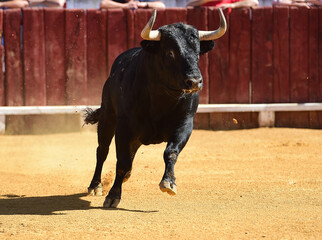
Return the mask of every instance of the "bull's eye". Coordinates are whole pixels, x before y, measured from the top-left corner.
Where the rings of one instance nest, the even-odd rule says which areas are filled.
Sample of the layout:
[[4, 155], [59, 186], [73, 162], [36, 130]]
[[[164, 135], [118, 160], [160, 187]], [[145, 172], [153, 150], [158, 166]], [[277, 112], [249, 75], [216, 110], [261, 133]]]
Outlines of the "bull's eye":
[[198, 37], [193, 35], [190, 35], [192, 36], [188, 36], [190, 37], [188, 38], [190, 43], [193, 44], [195, 44], [198, 39]]
[[175, 59], [175, 55], [173, 50], [171, 50], [167, 52], [167, 56], [172, 59]]

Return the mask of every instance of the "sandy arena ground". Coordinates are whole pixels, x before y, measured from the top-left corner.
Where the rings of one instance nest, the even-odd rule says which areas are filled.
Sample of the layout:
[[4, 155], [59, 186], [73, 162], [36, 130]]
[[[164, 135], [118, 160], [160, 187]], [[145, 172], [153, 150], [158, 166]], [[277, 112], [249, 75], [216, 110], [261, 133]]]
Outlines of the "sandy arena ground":
[[[162, 155], [166, 144], [142, 146], [137, 153], [131, 178], [123, 186], [123, 197], [118, 209], [110, 210], [101, 208], [105, 197], [92, 197], [85, 195], [92, 176], [95, 165], [96, 133], [92, 132], [29, 136], [16, 136], [0, 135], [0, 239], [154, 239], [322, 239], [322, 131], [302, 129], [261, 129], [226, 131], [194, 131], [176, 166], [178, 194], [174, 197], [161, 192], [158, 187], [164, 170]], [[113, 145], [103, 171], [105, 185], [104, 192], [108, 191], [113, 180], [115, 164], [115, 149]]]

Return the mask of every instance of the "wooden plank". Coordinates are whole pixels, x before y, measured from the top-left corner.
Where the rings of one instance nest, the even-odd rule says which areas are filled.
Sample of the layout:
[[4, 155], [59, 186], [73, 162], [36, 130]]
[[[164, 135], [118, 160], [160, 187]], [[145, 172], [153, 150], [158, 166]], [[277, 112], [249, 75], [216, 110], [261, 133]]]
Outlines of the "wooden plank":
[[167, 8], [166, 15], [166, 24], [170, 24], [174, 23], [179, 22], [187, 23], [187, 9], [185, 8]]
[[[230, 63], [229, 74], [229, 86], [227, 94], [227, 103], [251, 103], [250, 94], [251, 68], [251, 26], [249, 9], [233, 9], [230, 16], [230, 42], [229, 59]], [[257, 121], [253, 122], [252, 112], [239, 115], [237, 114], [230, 114], [229, 119], [235, 119], [239, 122], [248, 122], [249, 125], [257, 124]]]
[[[188, 8], [187, 21], [188, 24], [192, 25], [199, 30], [208, 30], [208, 26], [207, 28], [208, 23], [207, 8]], [[209, 84], [208, 63], [208, 54], [205, 54], [200, 57], [199, 64], [200, 71], [202, 75], [203, 79], [203, 88], [200, 92], [199, 95], [199, 102], [205, 104], [209, 103]]]
[[[320, 92], [318, 101], [321, 102], [322, 102], [322, 43], [321, 45], [322, 39], [322, 8], [319, 8], [319, 15], [318, 13], [319, 19], [319, 26], [318, 31], [319, 45], [318, 49], [319, 53], [318, 55], [319, 57], [319, 61], [318, 65], [319, 71], [319, 86]], [[322, 119], [322, 115], [320, 119], [321, 121]]]
[[24, 67], [25, 105], [46, 105], [46, 83], [45, 60], [45, 44], [44, 21], [44, 13], [43, 9], [39, 8], [23, 8], [23, 45]]
[[274, 72], [273, 81], [273, 102], [280, 103], [290, 102], [289, 70], [290, 68], [289, 61], [289, 7], [274, 7], [273, 26], [273, 74]]
[[[4, 75], [3, 68], [1, 67], [0, 68], [0, 106], [4, 106], [5, 104], [5, 92]], [[1, 8], [0, 11], [0, 37], [2, 41], [3, 25], [3, 12]], [[3, 65], [4, 53], [2, 42], [0, 45], [0, 66], [4, 66]]]
[[[230, 83], [229, 74], [229, 52], [230, 20], [230, 16], [227, 9], [224, 12], [227, 24], [227, 30], [224, 36], [219, 39], [215, 41], [215, 49], [208, 53], [209, 65], [208, 69], [209, 75], [209, 103], [225, 103], [229, 102], [229, 87]], [[209, 124], [211, 129], [226, 129], [227, 118], [228, 119], [232, 120], [229, 113], [210, 113], [209, 120]], [[213, 8], [209, 8], [208, 13], [208, 29], [216, 29], [219, 27], [220, 21], [218, 10]]]
[[127, 18], [127, 26], [128, 40], [127, 38], [128, 47], [129, 49], [135, 47], [135, 36], [134, 38], [135, 32], [135, 22], [134, 24], [135, 18], [135, 12], [133, 10], [129, 9], [125, 10]]
[[[309, 102], [318, 102], [321, 97], [319, 75], [319, 15], [318, 8], [312, 7], [309, 12], [309, 70]], [[318, 112], [309, 112], [309, 118], [310, 128], [317, 128], [322, 127], [322, 118], [320, 121]]]
[[219, 130], [231, 130], [244, 129], [258, 127], [258, 113], [256, 112], [252, 113], [248, 112], [236, 112], [226, 113], [222, 112], [224, 113], [210, 113], [210, 129]]
[[[290, 88], [289, 79], [290, 75], [289, 70], [290, 70], [289, 51], [289, 7], [281, 7], [275, 6], [273, 10], [273, 74], [273, 102], [278, 103], [286, 103], [290, 102]], [[290, 119], [289, 113], [281, 112], [275, 112], [275, 126], [280, 127], [287, 127], [289, 123]]]
[[[319, 26], [318, 30], [319, 38], [319, 49], [318, 47], [319, 55], [318, 53], [319, 59], [319, 66], [318, 64], [319, 70], [319, 86], [320, 92], [318, 101], [321, 102], [322, 102], [322, 43], [321, 45], [322, 39], [322, 9], [320, 6], [319, 11], [319, 15], [318, 13], [319, 19]], [[318, 111], [319, 127], [321, 130], [322, 126], [322, 111], [320, 111], [319, 113]]]
[[229, 86], [228, 99], [228, 103], [250, 103], [250, 97], [249, 88], [251, 76], [251, 36], [250, 32], [251, 32], [250, 18], [248, 9], [235, 9], [237, 10], [232, 10], [230, 18], [230, 48], [229, 57], [230, 61], [229, 82], [230, 82]]
[[126, 12], [125, 12], [121, 9], [109, 9], [107, 13], [107, 50], [108, 54], [107, 58], [108, 64], [108, 73], [109, 73], [113, 63], [117, 56], [121, 53], [128, 49], [127, 38], [127, 25], [126, 16], [127, 18]]
[[[88, 75], [87, 82], [88, 104], [100, 104], [103, 86], [106, 80], [108, 75], [107, 52], [107, 34], [108, 30], [107, 25], [107, 11], [103, 10], [89, 9], [87, 12], [87, 77]], [[120, 39], [120, 43], [124, 41], [124, 39]]]
[[252, 103], [268, 103], [273, 101], [273, 61], [272, 57], [273, 47], [273, 23], [272, 19], [273, 15], [273, 8], [257, 8], [252, 10]]
[[65, 54], [66, 82], [67, 104], [72, 105], [80, 105], [87, 104], [87, 77], [86, 38], [86, 23], [85, 10], [81, 9], [66, 9], [65, 12], [65, 27], [66, 31], [65, 38], [65, 47], [66, 51]]
[[209, 129], [209, 122], [210, 114], [208, 113], [197, 113], [194, 118], [193, 125], [194, 123], [194, 129]]
[[5, 85], [6, 87], [5, 104], [9, 106], [19, 106], [24, 105], [23, 90], [23, 78], [22, 65], [23, 67], [21, 52], [21, 37], [20, 33], [21, 17], [21, 9], [9, 9], [4, 12], [4, 35], [5, 57], [5, 64], [6, 68]]
[[66, 94], [65, 71], [65, 15], [63, 9], [51, 9], [48, 8], [44, 9], [45, 19], [45, 42], [46, 64], [46, 77], [47, 93], [46, 91], [47, 99], [47, 105], [62, 105], [66, 104]]
[[[219, 39], [215, 41], [215, 46], [214, 50], [210, 51], [208, 55], [209, 61], [209, 65], [208, 69], [209, 73], [209, 103], [225, 103], [229, 102], [228, 93], [229, 85], [229, 40], [230, 24], [230, 20], [227, 9], [224, 12], [228, 27], [226, 32], [224, 36]], [[208, 17], [208, 29], [218, 29], [220, 20], [217, 9], [209, 8]]]
[[[299, 103], [303, 102], [307, 102], [309, 99], [308, 93], [309, 93], [309, 84], [308, 77], [309, 79], [308, 60], [308, 53], [309, 49], [308, 32], [309, 27], [308, 22], [308, 9], [302, 8], [291, 7], [290, 10], [290, 101]], [[290, 127], [309, 127], [309, 114], [310, 113], [306, 112], [298, 113], [290, 113]]]

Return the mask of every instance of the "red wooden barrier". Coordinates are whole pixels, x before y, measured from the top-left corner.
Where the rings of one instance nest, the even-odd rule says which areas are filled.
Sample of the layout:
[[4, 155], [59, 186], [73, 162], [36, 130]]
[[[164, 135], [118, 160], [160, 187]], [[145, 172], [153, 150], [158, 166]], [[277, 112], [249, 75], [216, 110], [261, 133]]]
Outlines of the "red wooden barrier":
[[[229, 54], [230, 20], [230, 16], [227, 9], [224, 12], [227, 24], [227, 31], [223, 37], [215, 41], [215, 49], [208, 54], [209, 62], [208, 73], [209, 71], [209, 103], [225, 103], [229, 102], [229, 94], [228, 96], [230, 80], [229, 79]], [[210, 128], [215, 129], [220, 129], [227, 128], [227, 123], [231, 121], [231, 115], [228, 113], [211, 113], [209, 117], [209, 122]], [[217, 9], [210, 8], [208, 11], [208, 29], [218, 29], [220, 22], [219, 17]]]
[[[215, 41], [215, 46], [214, 50], [209, 52], [208, 56], [209, 60], [209, 67], [208, 69], [210, 82], [209, 83], [209, 103], [225, 103], [229, 102], [228, 90], [229, 88], [229, 50], [230, 22], [230, 18], [228, 14], [228, 10], [224, 11], [227, 24], [227, 31], [223, 37]], [[220, 22], [219, 17], [217, 9], [210, 8], [208, 12], [208, 29], [218, 29]], [[215, 81], [212, 80], [215, 79]]]
[[[319, 44], [318, 51], [319, 61], [318, 65], [319, 85], [319, 93], [317, 101], [322, 102], [322, 48], [321, 44], [322, 36], [322, 8], [319, 8], [318, 17], [318, 25], [319, 23], [318, 34]], [[322, 112], [318, 112], [317, 115], [318, 120], [319, 124], [318, 125], [314, 125], [314, 127], [318, 128], [322, 128]]]
[[[248, 9], [242, 9], [240, 10], [232, 11], [230, 17], [230, 46], [229, 59], [230, 63], [229, 74], [228, 99], [228, 103], [233, 103], [237, 102], [242, 103], [250, 103], [251, 101], [250, 97], [251, 65], [251, 29], [250, 14]], [[229, 128], [233, 127], [236, 128], [244, 128], [253, 126], [253, 113], [232, 113], [227, 123]], [[237, 122], [232, 119], [237, 119], [238, 124], [234, 125]]]
[[271, 103], [273, 100], [273, 64], [272, 60], [273, 42], [273, 23], [272, 19], [273, 9], [271, 8], [259, 8], [254, 11], [253, 10], [252, 21], [255, 24], [252, 24], [252, 103]]
[[[4, 81], [3, 68], [0, 68], [0, 106], [4, 106], [5, 104], [5, 95], [4, 97], [5, 91], [4, 86]], [[3, 12], [4, 11], [0, 10], [0, 37], [2, 40], [3, 26]], [[3, 47], [1, 43], [0, 46], [0, 66], [3, 66]]]
[[[252, 63], [251, 70], [252, 68], [251, 85], [251, 99], [252, 103], [269, 103], [273, 102], [273, 35], [273, 8], [257, 8], [256, 11], [252, 11], [252, 43], [251, 47], [252, 57]], [[250, 114], [250, 122], [254, 122], [250, 126], [256, 125], [257, 115], [255, 114]]]
[[23, 83], [22, 60], [21, 53], [22, 55], [21, 46], [21, 37], [20, 33], [21, 13], [20, 9], [14, 9], [10, 10], [4, 10], [4, 35], [5, 57], [6, 75], [5, 82], [6, 90], [5, 99], [6, 105], [11, 106], [20, 106], [24, 105]]
[[66, 84], [67, 100], [67, 104], [72, 105], [82, 105], [87, 104], [87, 73], [86, 50], [86, 24], [85, 11], [80, 9], [69, 10], [65, 10], [65, 25], [66, 31], [65, 38], [66, 54], [65, 58], [66, 64]]
[[134, 11], [130, 10], [126, 10], [126, 15], [127, 21], [126, 19], [127, 26], [128, 40], [127, 38], [128, 48], [132, 48], [135, 47], [135, 43], [134, 36], [135, 32], [134, 25]]
[[108, 30], [107, 25], [107, 11], [101, 11], [92, 9], [87, 11], [87, 76], [87, 89], [88, 101], [92, 104], [100, 104], [101, 102], [102, 89], [105, 81], [106, 81], [108, 74], [107, 49], [107, 34]]
[[126, 12], [125, 12], [121, 9], [112, 9], [107, 12], [107, 40], [108, 44], [107, 48], [108, 52], [108, 75], [109, 73], [112, 65], [117, 56], [121, 53], [128, 49], [128, 44], [127, 40], [128, 36], [127, 33], [127, 29]]
[[[309, 99], [309, 85], [308, 60], [308, 31], [309, 27], [308, 22], [308, 10], [305, 8], [295, 8], [291, 7], [290, 10], [290, 77], [290, 102], [307, 102]], [[300, 113], [298, 112], [296, 113], [290, 113], [290, 121], [289, 126], [294, 127], [309, 127], [309, 112], [304, 112]]]
[[[320, 90], [319, 71], [319, 43], [322, 39], [319, 40], [319, 13], [317, 8], [312, 8], [309, 12], [309, 57], [309, 102], [317, 102], [322, 100], [321, 94], [322, 84]], [[322, 118], [319, 119], [322, 115], [319, 116], [319, 112], [309, 112], [310, 128], [318, 128], [322, 123]], [[320, 29], [322, 26], [320, 24]]]
[[63, 9], [44, 9], [45, 25], [45, 40], [46, 66], [45, 64], [46, 72], [46, 82], [47, 86], [46, 90], [47, 100], [47, 105], [62, 105], [66, 104], [65, 73], [65, 13]]
[[169, 24], [177, 22], [180, 22], [187, 23], [187, 9], [183, 8], [178, 8], [180, 9], [174, 8], [168, 8], [165, 14], [166, 14], [166, 23]]
[[[0, 32], [3, 13], [3, 24], [5, 71], [4, 80], [0, 70], [0, 105], [57, 105], [66, 104], [70, 105], [99, 104], [101, 100], [101, 91], [112, 64], [119, 54], [129, 48], [140, 45], [141, 40], [140, 33], [152, 14], [152, 10], [86, 10], [75, 9], [71, 10], [49, 9], [0, 10]], [[200, 68], [204, 78], [204, 88], [200, 96], [200, 103], [241, 103], [290, 102], [322, 102], [322, 48], [321, 44], [322, 34], [322, 8], [311, 9], [299, 8], [275, 7], [252, 9], [252, 17], [248, 9], [233, 9], [230, 14], [225, 11], [229, 29], [222, 38], [217, 40], [215, 49], [200, 59]], [[201, 30], [214, 29], [219, 26], [218, 10], [213, 8], [179, 9], [159, 10], [154, 29], [164, 25], [179, 22], [189, 23]], [[198, 115], [195, 122], [198, 127], [207, 128], [225, 128], [233, 129], [257, 126], [257, 113], [218, 113]], [[321, 128], [322, 122], [322, 112], [280, 113], [276, 112], [276, 126], [283, 126]], [[2, 52], [0, 47], [0, 66]]]
[[[290, 102], [289, 67], [289, 8], [281, 7], [274, 7], [273, 24], [273, 75], [273, 102], [278, 103], [285, 103]], [[287, 126], [289, 122], [289, 113], [281, 112], [276, 112], [275, 117], [275, 122], [276, 126]]]
[[[30, 9], [27, 8], [23, 10], [23, 39], [24, 73], [25, 101], [25, 105], [46, 105], [46, 83], [45, 62], [45, 58], [44, 17], [44, 13], [43, 9]], [[36, 22], [39, 24], [34, 24]]]

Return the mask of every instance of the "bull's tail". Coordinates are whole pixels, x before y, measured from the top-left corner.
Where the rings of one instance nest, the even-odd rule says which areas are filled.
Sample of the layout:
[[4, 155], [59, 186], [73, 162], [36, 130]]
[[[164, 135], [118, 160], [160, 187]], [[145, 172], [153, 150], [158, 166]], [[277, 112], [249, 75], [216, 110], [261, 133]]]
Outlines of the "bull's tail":
[[98, 122], [99, 121], [100, 111], [101, 113], [101, 108], [99, 108], [95, 110], [94, 110], [90, 108], [87, 108], [83, 111], [85, 112], [84, 116], [84, 120], [85, 124], [94, 124]]

